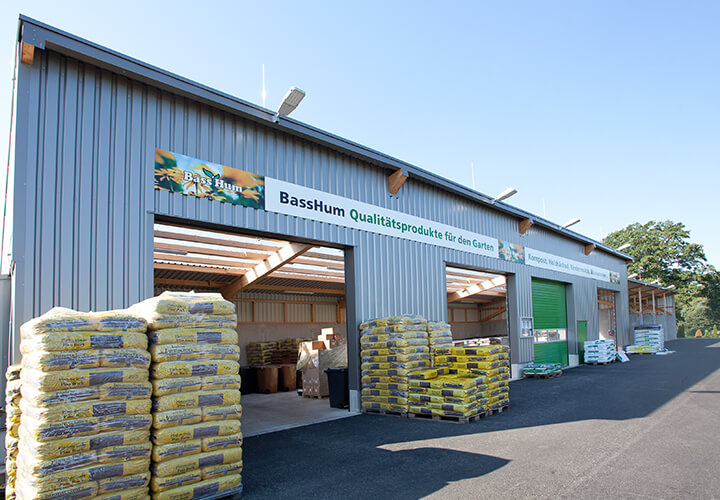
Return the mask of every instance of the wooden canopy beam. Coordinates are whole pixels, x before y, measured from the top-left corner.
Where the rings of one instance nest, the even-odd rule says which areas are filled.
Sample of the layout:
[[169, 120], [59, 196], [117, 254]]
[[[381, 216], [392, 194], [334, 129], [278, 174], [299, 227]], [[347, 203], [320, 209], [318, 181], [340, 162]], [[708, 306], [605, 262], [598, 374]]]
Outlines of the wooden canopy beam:
[[221, 288], [227, 284], [227, 282], [217, 281], [190, 280], [180, 279], [158, 278], [154, 280], [155, 285], [171, 285], [192, 287], [209, 288]]
[[596, 248], [595, 244], [586, 244], [584, 248], [585, 254], [586, 256], [591, 254]]
[[278, 269], [287, 263], [311, 249], [312, 246], [303, 244], [293, 243], [289, 243], [270, 255], [264, 260], [248, 271], [239, 278], [222, 289], [223, 296], [227, 298], [235, 295], [247, 286]]
[[525, 218], [519, 222], [519, 230], [520, 234], [524, 234], [531, 228], [534, 223], [534, 221], [530, 218]]
[[408, 177], [404, 175], [402, 170], [398, 169], [388, 177], [389, 192], [394, 195], [397, 194], [400, 189]]
[[245, 270], [228, 268], [206, 267], [194, 265], [175, 263], [165, 263], [155, 262], [153, 265], [154, 269], [178, 271], [187, 271], [197, 273], [216, 274], [221, 275], [242, 276], [245, 272]]
[[479, 284], [476, 284], [464, 289], [448, 295], [448, 303], [463, 299], [463, 298], [501, 286], [505, 285], [506, 280], [504, 276], [500, 276], [498, 277]]
[[334, 295], [339, 295], [344, 296], [345, 294], [344, 290], [321, 288], [301, 287], [293, 286], [252, 284], [246, 288], [249, 290], [286, 291], [311, 292], [319, 294]]
[[21, 57], [21, 62], [25, 64], [32, 65], [34, 60], [34, 51], [35, 47], [27, 42], [22, 42]]

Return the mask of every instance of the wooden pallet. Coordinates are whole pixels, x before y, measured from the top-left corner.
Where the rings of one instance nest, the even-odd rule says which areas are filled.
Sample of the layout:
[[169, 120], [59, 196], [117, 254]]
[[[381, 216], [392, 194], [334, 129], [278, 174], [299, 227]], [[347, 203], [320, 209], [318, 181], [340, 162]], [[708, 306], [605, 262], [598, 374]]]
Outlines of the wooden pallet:
[[315, 399], [324, 399], [329, 397], [329, 395], [322, 396], [316, 395], [304, 394], [303, 392], [302, 396], [306, 398]]
[[376, 409], [371, 409], [363, 408], [362, 411], [363, 414], [372, 414], [390, 416], [395, 416], [405, 418], [408, 416], [408, 412], [403, 412], [390, 410]]
[[584, 362], [584, 364], [591, 365], [608, 365], [614, 362], [614, 359], [613, 361], [603, 362]]
[[562, 371], [553, 373], [545, 374], [523, 374], [523, 378], [539, 378], [544, 379], [558, 377], [562, 375]]
[[465, 424], [478, 420], [486, 416], [487, 412], [484, 411], [477, 414], [469, 416], [460, 416], [438, 415], [408, 412], [408, 418], [413, 419], [417, 419], [437, 421], [454, 423]]
[[409, 412], [408, 414], [408, 418], [413, 419], [419, 419], [465, 424], [479, 420], [482, 418], [491, 416], [495, 414], [501, 413], [509, 408], [507, 404], [500, 407], [483, 411], [470, 416], [457, 416], [437, 415]]

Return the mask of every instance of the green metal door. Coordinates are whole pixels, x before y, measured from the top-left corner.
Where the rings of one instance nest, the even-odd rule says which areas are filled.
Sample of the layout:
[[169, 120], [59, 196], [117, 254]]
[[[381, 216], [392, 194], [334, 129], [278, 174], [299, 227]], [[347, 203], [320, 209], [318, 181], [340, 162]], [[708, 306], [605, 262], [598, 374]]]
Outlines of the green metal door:
[[577, 324], [579, 363], [583, 363], [584, 357], [584, 343], [587, 339], [587, 321], [578, 321]]
[[532, 279], [533, 316], [535, 336], [534, 351], [534, 361], [540, 363], [559, 363], [563, 366], [568, 366], [567, 321], [566, 288], [564, 283], [540, 279]]

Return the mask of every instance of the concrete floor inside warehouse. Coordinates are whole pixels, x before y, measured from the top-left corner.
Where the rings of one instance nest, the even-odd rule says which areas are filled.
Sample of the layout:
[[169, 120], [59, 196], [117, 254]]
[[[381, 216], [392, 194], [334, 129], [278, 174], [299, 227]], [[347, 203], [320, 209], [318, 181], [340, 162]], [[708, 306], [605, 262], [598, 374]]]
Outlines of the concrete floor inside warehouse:
[[243, 394], [241, 402], [243, 407], [242, 422], [243, 437], [254, 436], [302, 426], [344, 418], [357, 415], [345, 409], [330, 408], [329, 398], [318, 399], [301, 397], [295, 391], [270, 394]]

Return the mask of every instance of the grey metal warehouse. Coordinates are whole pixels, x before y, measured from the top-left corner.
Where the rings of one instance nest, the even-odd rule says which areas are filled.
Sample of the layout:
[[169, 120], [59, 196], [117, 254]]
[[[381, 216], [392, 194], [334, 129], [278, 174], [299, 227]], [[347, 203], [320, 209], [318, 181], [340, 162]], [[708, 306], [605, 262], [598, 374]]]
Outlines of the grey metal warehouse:
[[12, 315], [13, 351], [17, 357], [19, 325], [57, 305], [91, 311], [126, 307], [164, 289], [220, 290], [238, 303], [239, 331], [255, 339], [309, 335], [328, 325], [348, 336], [351, 408], [359, 409], [360, 367], [358, 325], [372, 318], [408, 313], [451, 323], [455, 337], [505, 336], [510, 345], [513, 376], [517, 376], [522, 365], [535, 360], [559, 360], [570, 367], [578, 363], [578, 341], [616, 337], [619, 348], [631, 342], [627, 270], [628, 255], [554, 223], [379, 152], [167, 72], [23, 16], [19, 31], [16, 103], [12, 269]]

